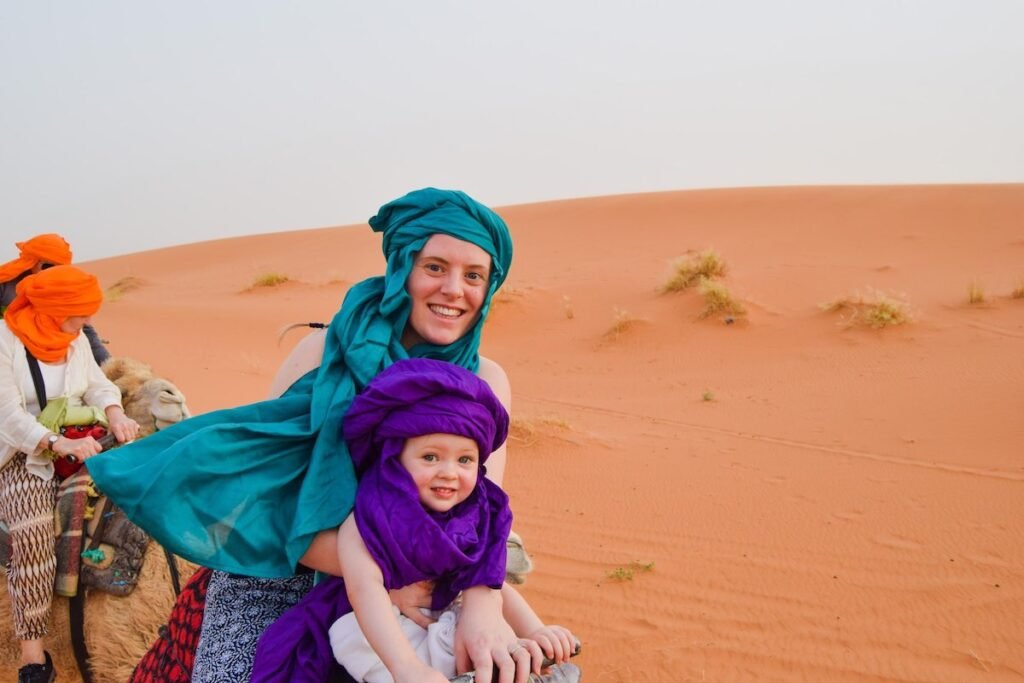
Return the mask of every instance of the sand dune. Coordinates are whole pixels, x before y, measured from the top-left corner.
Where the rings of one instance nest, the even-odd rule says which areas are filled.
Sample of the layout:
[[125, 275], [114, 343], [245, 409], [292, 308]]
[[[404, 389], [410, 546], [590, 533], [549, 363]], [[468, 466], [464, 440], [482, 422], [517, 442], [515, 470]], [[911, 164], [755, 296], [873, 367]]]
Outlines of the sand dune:
[[[1010, 295], [1024, 284], [1024, 185], [740, 189], [615, 196], [503, 208], [517, 247], [511, 275], [485, 332], [484, 353], [505, 365], [514, 386], [516, 425], [507, 480], [519, 529], [538, 566], [523, 590], [545, 619], [571, 626], [585, 641], [580, 661], [587, 681], [1007, 681], [1024, 679], [1024, 299]], [[108, 287], [130, 276], [136, 286], [105, 305], [95, 323], [116, 354], [140, 357], [181, 386], [196, 412], [263, 398], [274, 370], [301, 332], [277, 346], [277, 330], [292, 321], [329, 321], [349, 284], [383, 270], [378, 237], [365, 227], [326, 229], [207, 242], [87, 263]], [[700, 314], [703, 305], [696, 291], [662, 294], [672, 258], [714, 248], [729, 265], [722, 281], [748, 310], [732, 324]], [[821, 303], [877, 291], [908, 301], [913, 321], [884, 329], [845, 325], [842, 314], [821, 311]], [[283, 286], [250, 288], [256, 278], [274, 272], [291, 278]], [[984, 289], [984, 302], [966, 303], [972, 282]]]

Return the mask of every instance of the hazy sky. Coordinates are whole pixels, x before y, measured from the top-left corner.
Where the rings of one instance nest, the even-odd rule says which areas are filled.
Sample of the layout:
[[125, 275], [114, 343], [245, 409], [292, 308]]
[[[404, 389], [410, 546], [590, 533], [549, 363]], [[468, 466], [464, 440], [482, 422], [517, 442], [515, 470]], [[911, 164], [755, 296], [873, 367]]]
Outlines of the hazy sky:
[[667, 0], [663, 2], [580, 0], [493, 2], [415, 1], [91, 1], [0, 0], [0, 262], [16, 255], [12, 241], [49, 230], [65, 233], [81, 259], [231, 235], [362, 222], [384, 201], [424, 185], [461, 188], [488, 204], [506, 204], [575, 196], [703, 187], [794, 184], [1023, 181], [1024, 169], [1024, 0]]

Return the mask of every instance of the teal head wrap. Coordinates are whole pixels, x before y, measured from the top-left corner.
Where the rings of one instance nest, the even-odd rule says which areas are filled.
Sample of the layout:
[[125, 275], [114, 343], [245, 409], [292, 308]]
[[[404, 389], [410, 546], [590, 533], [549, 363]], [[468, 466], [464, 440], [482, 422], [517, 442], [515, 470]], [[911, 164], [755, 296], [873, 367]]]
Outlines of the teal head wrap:
[[[496, 213], [461, 192], [425, 188], [384, 205], [369, 225], [382, 234], [387, 274], [362, 281], [351, 288], [328, 329], [321, 365], [296, 382], [281, 398], [196, 416], [141, 441], [89, 459], [89, 469], [97, 485], [166, 548], [192, 561], [224, 571], [264, 577], [289, 576], [317, 532], [338, 526], [353, 508], [356, 478], [339, 426], [354, 396], [377, 374], [401, 357], [428, 357], [448, 361], [473, 371], [478, 368], [480, 333], [494, 293], [507, 276], [513, 249], [506, 225]], [[492, 256], [489, 288], [476, 323], [463, 337], [445, 347], [422, 343], [406, 351], [400, 342], [409, 317], [410, 300], [405, 287], [416, 253], [437, 232], [476, 244]]]

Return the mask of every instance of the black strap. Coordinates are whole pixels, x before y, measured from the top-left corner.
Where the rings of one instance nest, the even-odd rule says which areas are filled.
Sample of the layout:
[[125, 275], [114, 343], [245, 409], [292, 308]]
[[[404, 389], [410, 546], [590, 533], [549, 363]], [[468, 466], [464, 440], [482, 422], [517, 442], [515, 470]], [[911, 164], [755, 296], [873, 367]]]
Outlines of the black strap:
[[85, 641], [84, 628], [84, 612], [85, 590], [81, 585], [75, 595], [69, 599], [69, 626], [73, 652], [83, 683], [93, 683], [92, 670], [89, 661], [89, 652]]
[[172, 552], [166, 548], [163, 548], [170, 575], [173, 590], [176, 598], [181, 595], [180, 574], [177, 563], [176, 558]]
[[30, 351], [26, 348], [26, 357], [38, 400], [40, 412], [44, 410], [47, 404], [46, 390], [38, 360], [34, 357]]

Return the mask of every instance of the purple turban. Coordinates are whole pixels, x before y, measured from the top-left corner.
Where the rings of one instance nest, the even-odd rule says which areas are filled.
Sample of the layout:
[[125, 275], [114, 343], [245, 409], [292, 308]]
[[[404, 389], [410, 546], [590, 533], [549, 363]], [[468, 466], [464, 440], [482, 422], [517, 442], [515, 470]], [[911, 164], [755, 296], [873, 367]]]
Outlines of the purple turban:
[[[399, 360], [375, 377], [352, 403], [343, 421], [343, 433], [359, 476], [354, 515], [364, 543], [381, 570], [386, 589], [395, 588], [426, 579], [434, 580], [433, 607], [438, 610], [449, 604], [461, 590], [475, 586], [501, 587], [505, 574], [506, 542], [512, 519], [505, 492], [481, 475], [471, 496], [444, 513], [424, 509], [415, 485], [399, 458], [406, 439], [434, 433], [457, 434], [474, 440], [479, 446], [481, 462], [506, 440], [509, 416], [488, 385], [467, 370], [447, 362], [418, 358]], [[334, 666], [327, 631], [335, 620], [351, 610], [342, 579], [332, 577], [321, 583], [266, 630], [258, 645], [252, 679], [254, 683], [309, 683], [327, 680]]]
[[343, 432], [356, 471], [361, 477], [377, 457], [386, 458], [399, 456], [406, 439], [434, 433], [454, 434], [472, 439], [478, 445], [481, 465], [505, 441], [508, 429], [508, 414], [489, 386], [474, 374], [454, 364], [425, 358], [411, 358], [397, 361], [374, 378], [362, 392], [356, 396], [344, 417]]

